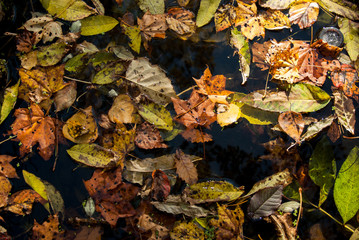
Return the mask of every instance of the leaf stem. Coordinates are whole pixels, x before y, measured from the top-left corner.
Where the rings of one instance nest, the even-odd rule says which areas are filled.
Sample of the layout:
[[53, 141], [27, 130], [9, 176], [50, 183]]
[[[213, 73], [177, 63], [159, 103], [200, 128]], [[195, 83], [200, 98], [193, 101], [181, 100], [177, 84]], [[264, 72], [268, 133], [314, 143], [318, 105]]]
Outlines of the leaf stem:
[[302, 211], [302, 203], [303, 203], [302, 199], [303, 201], [302, 196], [302, 189], [300, 186], [298, 190], [299, 192], [300, 200], [300, 204], [298, 216], [296, 225], [295, 229], [297, 234], [297, 230], [299, 223]]
[[178, 94], [176, 95], [179, 96], [191, 90], [195, 87], [197, 86], [192, 86], [184, 90]]
[[66, 76], [63, 77], [63, 78], [74, 81], [83, 83], [87, 84], [91, 84], [93, 83], [85, 81], [78, 79], [73, 78]]
[[13, 138], [18, 137], [15, 135], [11, 136], [10, 136], [6, 139], [0, 142], [0, 145], [12, 139]]

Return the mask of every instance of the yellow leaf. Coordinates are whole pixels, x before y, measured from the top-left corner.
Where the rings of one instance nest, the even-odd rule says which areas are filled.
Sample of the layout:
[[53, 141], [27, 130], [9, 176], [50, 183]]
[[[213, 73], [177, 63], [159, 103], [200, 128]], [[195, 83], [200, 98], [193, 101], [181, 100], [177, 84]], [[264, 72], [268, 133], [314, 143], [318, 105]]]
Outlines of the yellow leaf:
[[[40, 178], [39, 178], [33, 174], [24, 170], [22, 171], [25, 182], [34, 190], [44, 199], [47, 201], [49, 200], [45, 185]], [[48, 202], [44, 204], [44, 207], [50, 212], [49, 204]]]
[[70, 21], [74, 21], [82, 19], [96, 13], [96, 10], [88, 6], [84, 1], [80, 0], [41, 0], [41, 2], [44, 8], [52, 15], [62, 19]]
[[218, 113], [217, 116], [217, 121], [220, 126], [223, 127], [233, 123], [236, 122], [240, 115], [240, 108], [235, 104], [229, 104], [226, 111], [221, 113]]
[[101, 15], [97, 15], [95, 16], [91, 16], [84, 19], [80, 21], [81, 23], [81, 35], [86, 36], [95, 35], [103, 33], [111, 30], [119, 23], [115, 18], [108, 16]]

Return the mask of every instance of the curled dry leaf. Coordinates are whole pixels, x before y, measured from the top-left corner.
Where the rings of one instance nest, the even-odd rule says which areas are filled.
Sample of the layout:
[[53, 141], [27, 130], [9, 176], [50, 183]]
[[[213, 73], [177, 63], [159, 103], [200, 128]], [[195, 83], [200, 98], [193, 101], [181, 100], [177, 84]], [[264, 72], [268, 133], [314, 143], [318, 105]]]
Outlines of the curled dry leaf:
[[349, 98], [342, 92], [338, 91], [334, 91], [333, 93], [334, 97], [334, 102], [335, 112], [338, 117], [338, 122], [348, 131], [352, 134], [354, 135], [356, 119], [355, 116], [356, 109], [354, 107], [353, 100]]
[[168, 10], [166, 17], [166, 21], [168, 25], [168, 27], [176, 33], [181, 39], [186, 40], [193, 34], [195, 33], [196, 27], [196, 23], [192, 20], [195, 16], [193, 12], [180, 8], [172, 8]]
[[301, 135], [304, 129], [305, 124], [301, 113], [299, 113], [291, 111], [287, 111], [280, 114], [278, 118], [278, 122], [282, 130], [286, 133], [296, 141], [296, 143], [300, 143]]
[[158, 201], [164, 201], [168, 196], [170, 192], [171, 188], [169, 180], [167, 176], [163, 171], [159, 170], [154, 170], [152, 173], [152, 179], [151, 194], [152, 198]]
[[60, 239], [63, 237], [64, 231], [60, 231], [60, 226], [59, 219], [57, 214], [53, 215], [50, 215], [47, 221], [45, 221], [40, 225], [35, 219], [34, 221], [34, 225], [32, 230], [33, 232], [32, 239], [37, 240], [41, 239], [42, 240], [55, 239], [59, 238]]
[[307, 28], [313, 25], [317, 20], [317, 19], [319, 12], [319, 4], [315, 2], [299, 1], [292, 5], [289, 11], [289, 15], [290, 15], [289, 19], [291, 23], [298, 24], [300, 28], [300, 29]]
[[98, 135], [98, 130], [97, 125], [92, 113], [92, 108], [90, 105], [87, 109], [81, 110], [75, 114], [69, 119], [68, 119], [63, 127], [62, 131], [64, 136], [69, 140], [75, 143], [92, 143], [97, 139]]
[[2, 175], [8, 178], [19, 178], [16, 172], [16, 170], [10, 163], [12, 160], [16, 158], [17, 157], [14, 157], [6, 155], [0, 155], [0, 175]]
[[136, 130], [136, 134], [135, 141], [136, 145], [140, 148], [146, 149], [163, 148], [167, 148], [168, 146], [164, 143], [159, 131], [159, 130], [149, 123], [147, 122], [143, 122]]
[[155, 222], [149, 215], [145, 214], [142, 214], [138, 219], [138, 226], [141, 232], [144, 232], [151, 231], [152, 234], [151, 235], [149, 239], [163, 239], [167, 237], [169, 233], [169, 231], [166, 227], [162, 226], [159, 224], [155, 223]]
[[[285, 214], [274, 213], [268, 217], [264, 218], [264, 220], [271, 223], [275, 225], [277, 233], [278, 233], [278, 237], [280, 237], [283, 239], [293, 240], [297, 238], [297, 229], [293, 224], [292, 213], [283, 213]], [[317, 239], [321, 239], [322, 238], [318, 238], [318, 235], [312, 236]]]
[[14, 139], [22, 143], [20, 147], [20, 155], [23, 156], [28, 153], [32, 151], [32, 147], [38, 143], [39, 145], [38, 149], [41, 157], [45, 160], [49, 160], [52, 155], [55, 148], [55, 128], [54, 119], [48, 116], [45, 116], [42, 110], [39, 105], [35, 104], [31, 104], [29, 108], [22, 108], [16, 109], [14, 114], [16, 119], [12, 125], [12, 134], [18, 136]]
[[184, 180], [187, 184], [193, 184], [197, 182], [198, 180], [198, 176], [197, 169], [188, 155], [184, 154], [182, 150], [178, 149], [179, 150], [176, 150], [175, 160], [176, 166], [176, 171], [179, 177]]

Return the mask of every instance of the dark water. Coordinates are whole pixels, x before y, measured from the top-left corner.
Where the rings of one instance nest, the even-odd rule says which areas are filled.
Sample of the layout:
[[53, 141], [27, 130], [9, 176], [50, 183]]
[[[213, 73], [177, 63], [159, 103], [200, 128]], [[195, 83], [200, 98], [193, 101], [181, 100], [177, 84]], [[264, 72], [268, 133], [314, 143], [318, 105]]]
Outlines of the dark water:
[[[163, 68], [173, 83], [177, 94], [195, 84], [192, 78], [199, 78], [208, 65], [213, 75], [222, 74], [229, 78], [227, 82], [227, 89], [246, 93], [259, 89], [264, 89], [266, 76], [266, 72], [262, 72], [253, 65], [251, 74], [246, 85], [241, 85], [242, 80], [239, 70], [238, 57], [233, 55], [234, 50], [225, 41], [216, 43], [184, 41], [180, 40], [170, 34], [165, 40], [153, 40], [150, 44], [152, 49], [151, 54], [141, 51], [141, 56], [147, 56], [153, 64], [157, 64]], [[214, 142], [205, 143], [205, 160], [200, 162], [198, 166], [200, 178], [225, 178], [237, 186], [244, 186], [248, 191], [254, 183], [274, 173], [271, 162], [267, 160], [260, 160], [259, 157], [267, 153], [262, 144], [279, 136], [288, 141], [292, 141], [284, 134], [276, 135], [270, 130], [270, 126], [252, 126], [245, 120], [241, 120], [237, 123], [222, 129], [218, 124], [212, 124], [211, 129], [206, 131], [213, 135]], [[67, 217], [76, 216], [85, 217], [81, 204], [88, 196], [82, 181], [90, 178], [93, 170], [89, 168], [78, 168], [77, 164], [69, 158], [65, 150], [72, 146], [70, 142], [68, 146], [60, 145], [56, 168], [53, 172], [54, 157], [45, 162], [36, 152], [28, 158], [14, 160], [19, 173], [24, 169], [53, 184], [60, 192], [65, 202]], [[3, 225], [8, 229], [10, 236], [19, 236], [15, 239], [27, 239], [26, 231], [31, 228], [34, 217], [39, 223], [47, 219], [47, 211], [37, 203], [31, 215], [23, 217], [1, 212], [7, 223]], [[305, 239], [308, 235], [308, 230], [314, 223], [319, 223], [327, 229], [327, 239], [344, 239], [349, 236], [343, 229], [328, 218], [313, 210], [306, 208], [299, 226], [299, 234]], [[194, 144], [184, 141], [179, 135], [169, 143], [169, 149], [152, 151], [136, 150], [133, 154], [142, 158], [158, 156], [169, 153], [174, 153], [176, 149], [181, 148], [185, 153], [204, 156], [204, 149], [203, 144]], [[256, 240], [259, 233], [263, 239], [275, 239], [275, 232], [273, 226], [262, 221], [256, 222], [246, 218], [244, 235]], [[9, 18], [6, 23], [13, 24], [3, 24], [1, 31], [9, 31], [16, 32], [16, 28], [21, 26], [31, 16], [29, 12], [31, 8], [30, 4], [17, 1], [16, 6], [17, 16]], [[276, 31], [266, 31], [266, 37], [259, 42], [274, 38], [279, 41], [291, 35], [293, 39], [306, 40], [311, 40], [311, 29], [300, 30], [294, 25], [292, 33], [288, 30]], [[100, 48], [104, 48], [111, 40], [115, 39], [117, 43], [124, 43], [128, 40], [120, 31], [119, 26], [110, 32], [99, 36], [83, 38], [77, 41], [87, 40], [94, 43]], [[352, 148], [359, 144], [358, 140], [339, 139], [333, 146], [336, 159], [339, 167]], [[12, 79], [16, 80], [16, 69], [19, 65], [19, 61], [15, 56], [15, 41], [11, 39], [6, 46], [1, 49], [1, 57], [9, 60], [9, 67]], [[125, 1], [122, 9], [116, 8], [112, 1], [105, 1], [106, 15], [119, 16], [126, 11], [135, 8], [134, 1]], [[313, 140], [302, 144], [298, 149], [304, 164], [308, 164], [309, 157], [322, 134]], [[0, 153], [14, 156], [18, 155], [18, 142], [9, 141], [0, 145]], [[112, 229], [106, 228], [104, 239], [120, 239], [124, 236], [119, 229]], [[323, 207], [340, 220], [331, 194]], [[1, 140], [5, 139], [14, 118], [10, 116], [1, 126]], [[13, 187], [13, 192], [28, 188], [22, 179], [12, 179]], [[313, 27], [314, 34], [323, 26], [328, 26], [332, 24], [321, 12], [321, 16], [324, 22], [318, 21]], [[213, 23], [204, 28], [203, 36], [211, 36], [215, 33]], [[62, 112], [57, 116], [65, 122], [75, 111], [71, 110]], [[102, 99], [102, 104], [99, 111], [107, 111], [111, 105], [110, 99]], [[84, 107], [93, 95], [89, 94], [81, 99], [77, 107]], [[32, 1], [34, 6], [37, 11], [45, 12], [38, 1]], [[331, 106], [313, 115], [320, 116], [330, 112]], [[26, 103], [19, 100], [14, 108], [27, 107]], [[329, 93], [331, 84], [328, 80], [323, 88]], [[1, 37], [2, 45], [8, 41], [10, 37]], [[78, 84], [78, 92], [82, 92], [86, 86]], [[189, 93], [181, 95], [181, 99], [188, 99]], [[199, 1], [194, 1], [192, 6], [195, 10]], [[69, 27], [66, 21], [64, 27]], [[135, 14], [140, 12], [136, 9]], [[170, 1], [169, 6], [174, 2]]]

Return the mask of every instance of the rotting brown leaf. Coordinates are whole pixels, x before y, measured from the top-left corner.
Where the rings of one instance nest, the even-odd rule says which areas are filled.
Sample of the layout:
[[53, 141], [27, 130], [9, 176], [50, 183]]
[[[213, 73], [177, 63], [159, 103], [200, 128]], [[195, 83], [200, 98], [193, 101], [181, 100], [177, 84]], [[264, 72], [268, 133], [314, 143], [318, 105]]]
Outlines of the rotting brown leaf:
[[198, 180], [198, 175], [197, 170], [195, 166], [189, 157], [185, 154], [184, 154], [182, 150], [178, 149], [177, 151], [176, 149], [175, 161], [176, 167], [176, 171], [180, 178], [184, 180], [187, 184], [193, 184], [197, 182]]
[[278, 118], [278, 122], [281, 129], [296, 141], [296, 143], [300, 143], [301, 135], [304, 129], [305, 123], [304, 121], [301, 113], [299, 113], [291, 111], [287, 111], [280, 114]]
[[144, 149], [165, 148], [169, 147], [164, 143], [162, 138], [158, 129], [154, 127], [155, 126], [147, 122], [143, 122], [138, 128], [137, 126], [136, 133], [135, 142], [137, 147]]
[[8, 155], [0, 155], [0, 175], [2, 175], [8, 178], [19, 178], [16, 172], [16, 170], [10, 163], [12, 160], [16, 158]]

